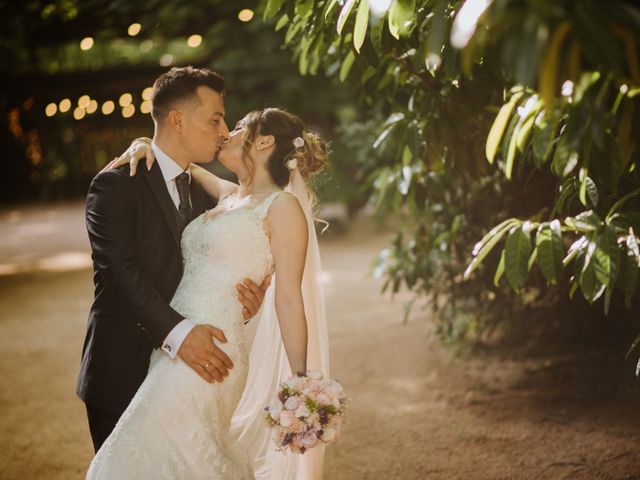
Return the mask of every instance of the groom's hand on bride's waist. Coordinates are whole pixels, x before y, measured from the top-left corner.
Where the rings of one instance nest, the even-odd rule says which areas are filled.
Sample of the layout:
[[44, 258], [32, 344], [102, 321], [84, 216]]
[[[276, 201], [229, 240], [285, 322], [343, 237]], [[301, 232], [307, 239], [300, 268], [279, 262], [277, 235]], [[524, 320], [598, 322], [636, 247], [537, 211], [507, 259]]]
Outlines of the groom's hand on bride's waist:
[[243, 306], [242, 314], [245, 321], [245, 324], [258, 313], [263, 302], [266, 290], [267, 290], [271, 283], [271, 275], [267, 275], [260, 286], [258, 285], [250, 279], [246, 278], [242, 283], [236, 285], [237, 294], [237, 298]]
[[178, 355], [184, 362], [210, 384], [216, 381], [222, 382], [233, 366], [231, 359], [219, 348], [215, 345], [214, 339], [226, 344], [227, 340], [222, 330], [213, 326], [200, 324], [195, 326], [186, 337], [179, 349]]

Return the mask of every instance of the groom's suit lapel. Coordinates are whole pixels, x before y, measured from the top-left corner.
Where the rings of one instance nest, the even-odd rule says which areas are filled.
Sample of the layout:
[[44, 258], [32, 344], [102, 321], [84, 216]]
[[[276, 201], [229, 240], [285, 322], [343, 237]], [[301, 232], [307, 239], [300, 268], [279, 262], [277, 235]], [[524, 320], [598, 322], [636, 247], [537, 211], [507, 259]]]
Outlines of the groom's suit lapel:
[[[160, 168], [155, 161], [152, 168], [148, 173], [144, 176], [155, 198], [166, 221], [176, 244], [177, 248], [180, 249], [180, 234], [177, 222], [176, 209], [167, 187]], [[144, 165], [142, 161], [139, 164]]]

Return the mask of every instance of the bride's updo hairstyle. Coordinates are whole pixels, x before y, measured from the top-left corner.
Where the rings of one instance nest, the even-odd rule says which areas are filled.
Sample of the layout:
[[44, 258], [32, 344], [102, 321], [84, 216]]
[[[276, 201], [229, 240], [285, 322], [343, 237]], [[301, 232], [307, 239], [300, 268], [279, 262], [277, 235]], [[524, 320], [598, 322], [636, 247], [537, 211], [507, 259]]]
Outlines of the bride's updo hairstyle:
[[[268, 169], [275, 183], [282, 188], [288, 184], [291, 170], [296, 167], [302, 176], [306, 180], [323, 169], [328, 160], [328, 148], [326, 142], [316, 133], [306, 131], [303, 123], [300, 118], [282, 109], [273, 108], [250, 112], [241, 121], [241, 125], [246, 129], [243, 141], [243, 162], [253, 177], [255, 170], [254, 162], [249, 152], [257, 135], [273, 135], [275, 139], [275, 147], [269, 159]], [[304, 141], [295, 140], [299, 138]]]

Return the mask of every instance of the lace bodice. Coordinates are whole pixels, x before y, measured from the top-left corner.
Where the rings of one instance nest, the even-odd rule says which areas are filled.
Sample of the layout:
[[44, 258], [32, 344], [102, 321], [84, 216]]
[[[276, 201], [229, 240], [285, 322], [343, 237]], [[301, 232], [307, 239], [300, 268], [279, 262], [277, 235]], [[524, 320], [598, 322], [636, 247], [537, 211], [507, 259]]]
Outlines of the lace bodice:
[[209, 211], [202, 214], [191, 222], [185, 229], [181, 243], [184, 265], [183, 277], [172, 302], [172, 306], [183, 315], [199, 323], [207, 321], [212, 312], [226, 314], [221, 316], [228, 320], [241, 314], [241, 307], [236, 298], [235, 285], [247, 277], [260, 285], [266, 276], [273, 272], [273, 260], [268, 237], [264, 228], [264, 220], [270, 206], [280, 192], [274, 192], [256, 207], [232, 209], [217, 213]]

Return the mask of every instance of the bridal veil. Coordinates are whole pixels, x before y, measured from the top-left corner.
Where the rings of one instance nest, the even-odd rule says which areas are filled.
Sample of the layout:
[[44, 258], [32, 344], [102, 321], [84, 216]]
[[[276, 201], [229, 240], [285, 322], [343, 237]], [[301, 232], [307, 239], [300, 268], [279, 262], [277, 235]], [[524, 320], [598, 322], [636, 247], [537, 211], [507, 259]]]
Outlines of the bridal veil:
[[[262, 480], [317, 480], [322, 478], [324, 446], [320, 445], [300, 455], [288, 452], [278, 452], [270, 437], [270, 431], [264, 419], [265, 413], [264, 408], [281, 383], [292, 376], [282, 339], [275, 308], [275, 279], [266, 293], [262, 308], [250, 324], [248, 335], [254, 334], [250, 355], [249, 371], [245, 389], [232, 419], [231, 430], [253, 460], [255, 478]], [[321, 262], [313, 214], [312, 195], [297, 167], [292, 173], [286, 190], [296, 196], [306, 216], [309, 231], [307, 252], [302, 284], [302, 289], [308, 334], [307, 359], [307, 370], [320, 370], [327, 379], [329, 372], [328, 336], [324, 300], [321, 282]]]

